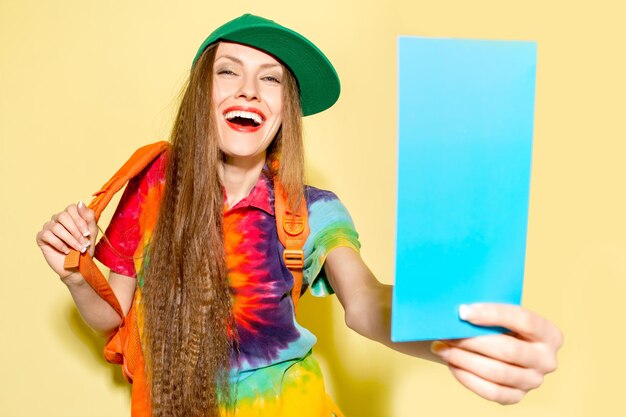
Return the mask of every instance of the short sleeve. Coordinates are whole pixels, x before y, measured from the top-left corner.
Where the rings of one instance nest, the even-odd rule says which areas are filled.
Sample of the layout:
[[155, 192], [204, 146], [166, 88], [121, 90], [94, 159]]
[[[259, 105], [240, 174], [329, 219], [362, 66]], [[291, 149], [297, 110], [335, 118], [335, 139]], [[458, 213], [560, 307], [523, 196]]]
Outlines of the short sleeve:
[[94, 257], [114, 272], [131, 277], [136, 277], [135, 260], [135, 253], [142, 237], [141, 221], [147, 198], [156, 184], [161, 184], [164, 180], [163, 175], [165, 160], [163, 155], [155, 160], [142, 172], [130, 180], [124, 191], [116, 210], [103, 236], [96, 246]]
[[334, 292], [325, 274], [323, 266], [327, 256], [332, 250], [338, 247], [349, 247], [358, 252], [360, 247], [357, 233], [349, 213], [345, 207], [335, 194], [329, 191], [320, 190], [313, 187], [307, 187], [307, 204], [309, 211], [309, 222], [310, 234], [304, 246], [305, 258], [304, 270], [303, 274], [305, 283], [309, 286], [311, 294], [315, 296], [326, 296]]

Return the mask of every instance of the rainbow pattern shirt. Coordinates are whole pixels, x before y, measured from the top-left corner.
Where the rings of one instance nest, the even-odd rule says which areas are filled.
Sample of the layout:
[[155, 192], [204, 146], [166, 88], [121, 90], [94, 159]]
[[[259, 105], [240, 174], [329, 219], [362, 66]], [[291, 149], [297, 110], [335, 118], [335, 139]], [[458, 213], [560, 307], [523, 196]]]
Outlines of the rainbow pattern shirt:
[[[224, 213], [226, 261], [233, 298], [234, 313], [239, 336], [239, 366], [231, 371], [231, 381], [237, 384], [237, 416], [330, 416], [322, 377], [317, 363], [310, 353], [317, 339], [312, 333], [297, 323], [290, 294], [293, 284], [293, 277], [284, 264], [282, 258], [283, 247], [277, 235], [272, 181], [262, 173], [250, 194]], [[97, 244], [95, 257], [114, 272], [139, 279], [135, 302], [141, 302], [143, 252], [150, 240], [156, 222], [159, 204], [165, 184], [165, 170], [167, 155], [158, 158], [127, 186], [103, 239]], [[305, 192], [309, 216], [310, 234], [304, 246], [305, 264], [303, 275], [303, 292], [308, 289], [314, 296], [323, 296], [334, 293], [322, 269], [328, 252], [343, 245], [359, 251], [358, 235], [348, 212], [334, 193], [307, 186]], [[140, 330], [142, 325], [140, 318], [138, 322]]]

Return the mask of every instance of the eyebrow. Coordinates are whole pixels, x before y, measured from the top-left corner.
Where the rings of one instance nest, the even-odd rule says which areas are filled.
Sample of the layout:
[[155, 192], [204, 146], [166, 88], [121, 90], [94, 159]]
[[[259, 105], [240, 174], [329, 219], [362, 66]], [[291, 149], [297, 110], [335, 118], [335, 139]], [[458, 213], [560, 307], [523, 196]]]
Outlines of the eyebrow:
[[[238, 64], [243, 65], [243, 61], [236, 57], [229, 55], [222, 55], [218, 57], [216, 57], [215, 61], [219, 60], [217, 59], [225, 58], [230, 60], [233, 61]], [[278, 67], [282, 65], [278, 63], [277, 63], [267, 63], [260, 65], [261, 68], [265, 68]]]

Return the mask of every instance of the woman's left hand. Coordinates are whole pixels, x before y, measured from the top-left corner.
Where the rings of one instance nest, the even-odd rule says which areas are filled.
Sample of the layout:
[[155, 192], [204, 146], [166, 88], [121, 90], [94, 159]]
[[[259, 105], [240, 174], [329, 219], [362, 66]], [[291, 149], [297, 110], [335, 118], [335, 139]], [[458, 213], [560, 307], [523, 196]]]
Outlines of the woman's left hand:
[[460, 383], [483, 398], [505, 405], [519, 402], [529, 391], [538, 387], [542, 384], [545, 375], [556, 370], [557, 366], [556, 353], [563, 343], [563, 335], [555, 325], [546, 319], [519, 306], [503, 304], [474, 304], [461, 307], [460, 317], [473, 324], [483, 326], [500, 326], [509, 329], [510, 333], [432, 342], [431, 350], [446, 362], [451, 372]]

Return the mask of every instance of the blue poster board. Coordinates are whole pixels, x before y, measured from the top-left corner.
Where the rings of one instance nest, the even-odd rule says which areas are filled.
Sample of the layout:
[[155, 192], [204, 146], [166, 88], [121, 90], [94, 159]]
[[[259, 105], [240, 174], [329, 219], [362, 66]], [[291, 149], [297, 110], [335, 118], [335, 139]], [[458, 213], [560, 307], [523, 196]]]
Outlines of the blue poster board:
[[399, 37], [399, 115], [398, 182], [395, 281], [392, 318], [392, 341], [427, 340], [466, 337], [498, 332], [504, 329], [480, 328], [459, 320], [458, 309], [461, 304], [479, 302], [520, 303], [523, 283], [532, 145], [536, 62], [536, 42], [473, 40]]

